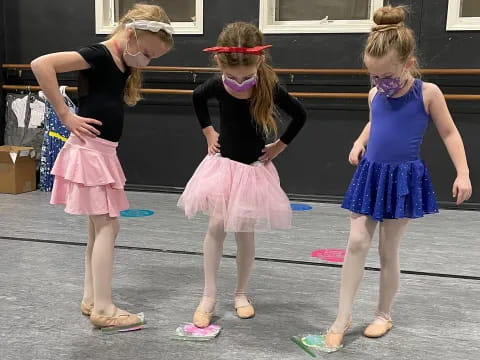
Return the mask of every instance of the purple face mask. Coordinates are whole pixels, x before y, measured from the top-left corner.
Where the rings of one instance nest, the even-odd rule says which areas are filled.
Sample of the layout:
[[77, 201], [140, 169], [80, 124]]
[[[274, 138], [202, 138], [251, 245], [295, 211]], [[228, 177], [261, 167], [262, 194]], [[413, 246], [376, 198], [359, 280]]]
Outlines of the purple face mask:
[[235, 92], [243, 92], [248, 90], [257, 84], [257, 76], [253, 76], [239, 84], [235, 79], [231, 79], [224, 75], [222, 75], [222, 79], [225, 86], [226, 86], [230, 89]]
[[372, 84], [376, 86], [378, 91], [383, 94], [387, 97], [392, 97], [397, 93], [405, 86], [405, 82], [402, 83], [401, 78], [393, 78], [389, 77], [385, 78], [371, 77]]

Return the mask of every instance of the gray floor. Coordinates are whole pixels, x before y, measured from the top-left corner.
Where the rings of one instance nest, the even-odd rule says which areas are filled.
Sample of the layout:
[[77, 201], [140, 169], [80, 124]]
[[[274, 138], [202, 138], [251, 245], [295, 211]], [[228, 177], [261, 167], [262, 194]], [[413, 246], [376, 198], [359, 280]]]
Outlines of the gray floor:
[[[322, 248], [344, 248], [348, 232], [348, 214], [336, 205], [314, 203], [312, 211], [295, 213], [294, 220], [295, 228], [288, 232], [261, 233], [257, 235], [257, 260], [251, 284], [258, 316], [250, 320], [239, 320], [233, 315], [232, 294], [235, 278], [235, 260], [229, 257], [223, 260], [219, 276], [218, 323], [224, 327], [218, 339], [208, 343], [191, 343], [172, 340], [172, 334], [178, 325], [189, 320], [201, 294], [202, 264], [201, 251], [206, 219], [186, 220], [176, 206], [177, 195], [128, 192], [132, 208], [154, 209], [154, 216], [142, 218], [123, 218], [116, 256], [114, 290], [116, 303], [133, 311], [145, 311], [148, 321], [148, 327], [141, 332], [107, 335], [92, 329], [88, 320], [79, 314], [78, 307], [82, 291], [84, 242], [86, 222], [84, 218], [64, 214], [61, 208], [48, 206], [48, 194], [36, 192], [16, 196], [0, 195], [0, 311], [3, 323], [0, 329], [0, 360], [21, 359], [242, 359], [310, 359], [288, 339], [294, 334], [325, 330], [335, 315], [340, 269], [310, 257], [311, 250]], [[334, 359], [478, 359], [480, 351], [480, 212], [446, 211], [412, 222], [402, 247], [402, 281], [394, 312], [395, 329], [384, 338], [377, 340], [366, 339], [360, 334], [374, 312], [378, 285], [378, 271], [367, 271], [355, 305], [354, 327], [346, 338], [346, 347], [339, 352], [322, 357]], [[367, 266], [378, 268], [377, 252], [372, 248]], [[229, 236], [225, 249], [226, 256], [235, 254], [234, 242]]]

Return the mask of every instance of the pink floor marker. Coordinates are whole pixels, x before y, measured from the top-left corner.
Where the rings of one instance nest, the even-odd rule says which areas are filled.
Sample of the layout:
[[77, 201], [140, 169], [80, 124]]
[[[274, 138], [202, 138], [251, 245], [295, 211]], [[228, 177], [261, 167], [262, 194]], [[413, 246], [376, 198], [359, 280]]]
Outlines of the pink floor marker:
[[212, 324], [206, 328], [199, 328], [195, 326], [192, 324], [188, 324], [184, 326], [184, 331], [190, 334], [200, 336], [208, 336], [213, 334], [217, 332], [220, 328], [220, 326]]
[[312, 251], [311, 256], [321, 258], [321, 259], [329, 262], [333, 262], [342, 263], [344, 260], [345, 254], [345, 250], [343, 249], [318, 249], [320, 250], [316, 250]]
[[176, 330], [174, 339], [180, 340], [191, 341], [207, 341], [212, 340], [216, 338], [220, 332], [221, 328], [220, 325], [212, 324], [206, 328], [199, 328], [190, 323], [186, 324], [181, 324]]

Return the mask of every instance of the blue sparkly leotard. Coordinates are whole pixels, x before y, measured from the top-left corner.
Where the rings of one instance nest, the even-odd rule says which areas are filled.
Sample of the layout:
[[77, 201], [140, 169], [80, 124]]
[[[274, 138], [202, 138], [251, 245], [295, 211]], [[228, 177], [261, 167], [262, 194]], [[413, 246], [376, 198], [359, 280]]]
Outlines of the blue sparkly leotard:
[[406, 218], [418, 218], [426, 214], [438, 212], [434, 191], [428, 171], [420, 157], [420, 149], [430, 118], [425, 110], [422, 91], [423, 82], [416, 78], [413, 85], [405, 95], [397, 98], [389, 98], [379, 92], [374, 96], [371, 106], [371, 124], [369, 140], [366, 153], [356, 171], [345, 196], [342, 207], [355, 213], [368, 215], [376, 220]]

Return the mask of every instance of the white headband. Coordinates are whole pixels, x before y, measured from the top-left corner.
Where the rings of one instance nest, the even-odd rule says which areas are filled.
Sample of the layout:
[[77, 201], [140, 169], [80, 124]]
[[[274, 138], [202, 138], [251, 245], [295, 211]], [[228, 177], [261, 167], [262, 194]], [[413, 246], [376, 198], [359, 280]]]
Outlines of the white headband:
[[174, 34], [174, 28], [169, 24], [161, 22], [144, 20], [132, 20], [134, 21], [126, 24], [125, 23], [125, 28], [132, 28], [154, 32], [158, 32], [162, 30], [171, 35]]

